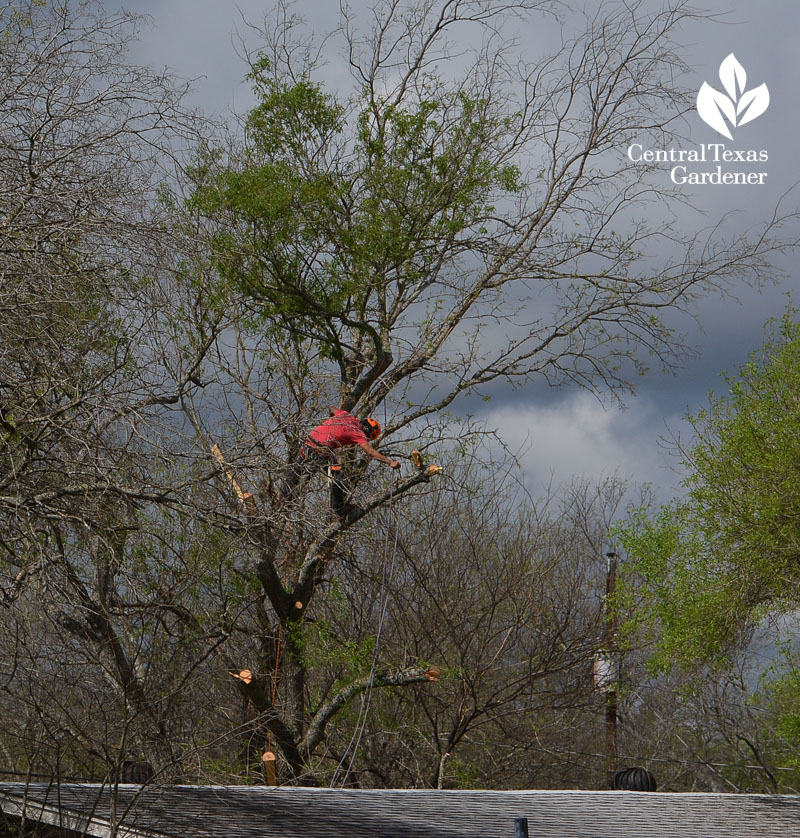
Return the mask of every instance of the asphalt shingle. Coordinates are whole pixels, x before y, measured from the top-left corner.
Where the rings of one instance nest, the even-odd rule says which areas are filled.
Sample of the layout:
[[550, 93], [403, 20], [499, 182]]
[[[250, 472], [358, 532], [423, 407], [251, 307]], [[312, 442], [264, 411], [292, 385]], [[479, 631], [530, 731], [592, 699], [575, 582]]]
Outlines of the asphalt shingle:
[[[721, 838], [800, 838], [800, 796], [645, 793], [629, 792], [546, 791], [339, 790], [284, 787], [224, 787], [176, 786], [159, 788], [122, 785], [117, 788], [116, 810], [118, 821], [135, 835], [196, 838], [427, 838], [513, 838], [515, 818], [528, 818], [530, 838]], [[72, 824], [86, 825], [87, 835], [108, 836], [111, 817], [111, 789], [95, 784], [64, 784], [60, 785], [0, 783], [0, 804], [6, 813], [17, 814], [26, 795], [28, 817], [57, 822], [60, 812]]]

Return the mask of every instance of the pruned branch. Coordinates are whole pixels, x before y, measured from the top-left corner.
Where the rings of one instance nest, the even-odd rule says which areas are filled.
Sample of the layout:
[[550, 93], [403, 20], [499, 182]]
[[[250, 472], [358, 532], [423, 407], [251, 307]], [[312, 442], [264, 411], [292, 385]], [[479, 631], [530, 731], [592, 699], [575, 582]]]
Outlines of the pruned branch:
[[369, 689], [387, 687], [399, 687], [419, 683], [426, 683], [438, 681], [441, 672], [435, 667], [416, 667], [403, 670], [376, 672], [370, 677], [360, 679], [343, 688], [321, 706], [310, 721], [307, 731], [301, 743], [301, 748], [310, 755], [324, 738], [326, 726], [335, 715], [355, 697]]

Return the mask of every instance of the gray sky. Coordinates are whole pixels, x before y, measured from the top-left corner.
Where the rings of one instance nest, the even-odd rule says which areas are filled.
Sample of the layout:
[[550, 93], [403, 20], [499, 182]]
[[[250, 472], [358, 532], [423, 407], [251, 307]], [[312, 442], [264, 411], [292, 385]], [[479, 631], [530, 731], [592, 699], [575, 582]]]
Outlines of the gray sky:
[[[789, 290], [794, 292], [799, 274], [791, 257], [782, 266], [793, 277], [782, 285], [758, 291], [732, 286], [730, 299], [710, 298], [699, 307], [701, 324], [682, 323], [698, 356], [673, 376], [654, 372], [639, 381], [637, 395], [629, 399], [624, 410], [601, 406], [593, 396], [581, 391], [550, 392], [538, 386], [511, 393], [499, 391], [481, 410], [488, 422], [500, 428], [512, 449], [521, 449], [530, 488], [534, 494], [554, 476], [557, 483], [574, 475], [607, 476], [617, 470], [639, 482], [653, 482], [660, 500], [666, 500], [677, 486], [676, 462], [659, 441], [660, 437], [688, 433], [682, 416], [705, 405], [708, 390], [722, 390], [721, 369], [732, 371], [762, 342], [764, 320], [783, 314]], [[747, 72], [747, 90], [767, 83], [771, 105], [759, 118], [737, 129], [733, 142], [726, 141], [693, 113], [686, 128], [690, 144], [725, 142], [729, 148], [768, 149], [767, 180], [765, 186], [685, 186], [686, 192], [696, 210], [686, 209], [684, 221], [689, 229], [703, 227], [727, 211], [737, 213], [732, 223], [740, 230], [767, 220], [785, 189], [800, 181], [800, 4], [795, 0], [711, 0], [697, 5], [718, 18], [686, 26], [680, 36], [683, 54], [693, 73], [686, 81], [698, 91], [704, 80], [720, 91], [719, 65], [732, 52]], [[238, 0], [106, 0], [108, 10], [121, 6], [152, 17], [152, 26], [143, 28], [134, 61], [172, 68], [178, 76], [196, 78], [193, 98], [205, 111], [223, 115], [231, 110], [244, 114], [252, 100], [242, 60], [237, 54], [240, 34], [253, 46], [255, 42], [241, 18], [261, 22], [272, 3]], [[309, 20], [317, 32], [327, 31], [337, 20], [338, 0], [298, 0], [293, 10]], [[537, 16], [519, 27], [519, 41], [532, 60], [550, 37], [548, 26]], [[347, 76], [341, 56], [330, 53], [325, 75], [332, 87]], [[800, 188], [786, 206], [800, 206]], [[644, 8], [659, 9], [660, 2], [644, 0]], [[367, 2], [353, 0], [353, 8], [368, 8]], [[585, 9], [597, 9], [597, 3], [585, 2]], [[669, 166], [663, 175], [668, 186]]]

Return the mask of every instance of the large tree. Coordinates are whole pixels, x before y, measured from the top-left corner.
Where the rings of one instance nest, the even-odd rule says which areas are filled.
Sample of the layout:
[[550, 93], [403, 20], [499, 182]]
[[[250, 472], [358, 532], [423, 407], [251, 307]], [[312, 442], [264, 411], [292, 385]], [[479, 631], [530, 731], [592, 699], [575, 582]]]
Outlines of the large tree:
[[[158, 766], [172, 761], [164, 726], [164, 693], [143, 663], [145, 650], [159, 658], [161, 640], [168, 645], [169, 628], [144, 643], [139, 620], [153, 600], [144, 554], [159, 549], [148, 523], [158, 520], [159, 536], [173, 539], [177, 556], [182, 550], [166, 519], [146, 504], [169, 496], [136, 432], [136, 421], [177, 400], [180, 383], [155, 366], [142, 338], [147, 311], [140, 299], [150, 267], [164, 247], [156, 197], [174, 146], [184, 139], [192, 120], [180, 104], [185, 88], [159, 72], [130, 63], [127, 53], [140, 21], [125, 12], [110, 14], [93, 2], [44, 3], [33, 1], [0, 3], [0, 335], [0, 555], [8, 732], [7, 753], [21, 770], [43, 770], [58, 765], [64, 740], [72, 743], [70, 763], [60, 762], [63, 771], [99, 764], [103, 772], [131, 755], [145, 756]], [[170, 609], [162, 589], [156, 622]]]
[[[305, 633], [313, 619], [320, 580], [329, 580], [374, 509], [393, 503], [431, 477], [424, 467], [393, 484], [363, 463], [346, 462], [363, 513], [345, 520], [330, 520], [314, 502], [313, 488], [287, 507], [278, 487], [303, 438], [331, 404], [383, 420], [382, 446], [438, 451], [453, 433], [445, 411], [458, 399], [498, 381], [520, 386], [541, 377], [555, 384], [574, 383], [604, 392], [626, 388], [645, 348], [666, 362], [681, 348], [662, 317], [736, 277], [759, 278], [776, 244], [772, 229], [723, 241], [704, 234], [677, 236], [671, 218], [650, 226], [643, 218], [649, 200], [669, 201], [670, 195], [654, 188], [650, 172], [630, 166], [623, 150], [631, 140], [663, 142], [672, 120], [691, 102], [687, 93], [663, 82], [682, 67], [672, 38], [692, 12], [680, 1], [653, 15], [623, 4], [608, 6], [552, 54], [527, 63], [515, 50], [505, 28], [516, 18], [552, 10], [548, 3], [452, 0], [434, 3], [378, 3], [366, 23], [344, 10], [341, 34], [354, 85], [348, 92], [328, 89], [313, 44], [302, 41], [302, 24], [282, 6], [264, 23], [264, 48], [251, 56], [251, 76], [258, 102], [246, 118], [244, 139], [237, 145], [207, 144], [191, 170], [184, 210], [185, 251], [180, 271], [207, 295], [194, 314], [197, 345], [216, 334], [217, 375], [201, 364], [202, 390], [187, 389], [184, 403], [202, 452], [218, 439], [250, 491], [264, 490], [219, 524], [242, 534], [245, 562], [260, 583], [265, 599], [257, 635], [274, 640], [247, 662], [247, 671], [261, 673], [244, 687], [296, 776], [302, 775], [334, 714], [368, 685], [400, 686], [433, 677], [427, 663], [406, 659], [366, 681], [329, 686], [313, 701]], [[455, 38], [468, 39], [475, 47], [455, 53]]]
[[[375, 689], [430, 690], [437, 676], [462, 713], [431, 694], [415, 706], [437, 732], [430, 759], [412, 776], [436, 783], [447, 777], [446, 748], [460, 752], [477, 726], [503, 725], [502, 708], [516, 699], [539, 711], [539, 684], [570, 702], [584, 684], [598, 604], [592, 584], [561, 590], [526, 572], [525, 550], [550, 531], [545, 516], [520, 539], [492, 539], [459, 516], [432, 515], [429, 534], [413, 529], [445, 500], [480, 508], [487, 481], [475, 467], [440, 475], [463, 484], [446, 496], [427, 465], [408, 467], [400, 479], [346, 455], [346, 479], [363, 512], [345, 521], [333, 517], [314, 477], [288, 498], [280, 486], [304, 436], [334, 403], [382, 421], [381, 448], [400, 456], [417, 446], [431, 462], [471, 452], [484, 427], [447, 413], [493, 383], [576, 382], [600, 392], [627, 387], [642, 345], [666, 360], [680, 348], [660, 317], [738, 275], [759, 277], [775, 244], [768, 229], [753, 239], [677, 238], [669, 223], [649, 229], [641, 219], [648, 198], [669, 199], [622, 155], [628, 139], [660, 138], [689, 98], [662, 82], [680, 67], [672, 36], [690, 14], [681, 2], [652, 16], [607, 4], [574, 39], [532, 64], [518, 63], [505, 29], [517, 16], [549, 11], [549, 4], [472, 2], [378, 3], [365, 32], [347, 12], [341, 32], [354, 83], [348, 93], [326, 89], [312, 49], [296, 39], [301, 25], [281, 7], [270, 18], [250, 68], [258, 99], [241, 134], [222, 140], [201, 122], [191, 166], [174, 178], [159, 165], [187, 127], [175, 88], [164, 76], [126, 64], [125, 46], [136, 20], [104, 14], [97, 3], [55, 5], [31, 1], [4, 6], [2, 177], [0, 348], [0, 516], [7, 716], [18, 720], [6, 743], [15, 765], [32, 770], [72, 770], [99, 773], [143, 755], [162, 779], [184, 774], [240, 779], [265, 746], [278, 752], [282, 780], [328, 781], [347, 744], [330, 723]], [[410, 616], [373, 661], [381, 599], [390, 587]], [[538, 552], [537, 568], [574, 583], [585, 560], [569, 549], [561, 556]], [[396, 554], [404, 574], [383, 586], [362, 571]], [[470, 606], [460, 638], [450, 597]], [[438, 618], [425, 614], [436, 590], [445, 601]], [[430, 566], [434, 555], [453, 563], [451, 575]], [[554, 633], [533, 617], [564, 618]], [[475, 48], [456, 53], [455, 38]]]

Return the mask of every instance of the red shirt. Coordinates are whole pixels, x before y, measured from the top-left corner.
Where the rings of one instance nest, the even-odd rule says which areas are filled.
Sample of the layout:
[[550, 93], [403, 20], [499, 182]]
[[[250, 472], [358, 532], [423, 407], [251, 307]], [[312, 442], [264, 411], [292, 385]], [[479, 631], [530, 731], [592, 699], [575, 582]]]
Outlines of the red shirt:
[[334, 415], [316, 428], [310, 433], [309, 437], [312, 442], [321, 445], [333, 450], [344, 446], [355, 445], [368, 441], [358, 418], [344, 410], [335, 410]]

